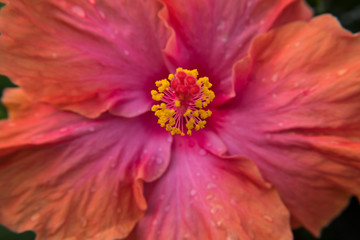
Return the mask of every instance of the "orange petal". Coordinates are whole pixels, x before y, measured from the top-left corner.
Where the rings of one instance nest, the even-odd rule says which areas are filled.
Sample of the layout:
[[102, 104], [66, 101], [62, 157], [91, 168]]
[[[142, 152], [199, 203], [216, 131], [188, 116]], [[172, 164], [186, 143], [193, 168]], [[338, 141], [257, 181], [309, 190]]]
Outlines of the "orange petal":
[[[15, 103], [20, 99], [26, 99], [19, 89], [7, 91], [5, 101], [10, 108], [10, 119], [0, 121], [0, 222], [16, 231], [32, 229], [36, 232], [39, 239], [53, 240], [62, 239], [112, 239], [126, 237], [137, 221], [141, 219], [147, 206], [143, 193], [143, 181], [153, 181], [162, 175], [169, 163], [171, 138], [158, 129], [147, 126], [147, 118], [142, 117], [130, 119], [104, 115], [97, 119], [89, 120], [70, 112], [60, 112], [48, 105], [42, 104], [30, 105]], [[156, 138], [156, 142], [148, 140]], [[14, 111], [21, 111], [14, 115]]]
[[128, 239], [137, 240], [202, 239], [264, 239], [269, 240], [292, 239], [289, 223], [289, 215], [278, 196], [277, 192], [263, 180], [254, 164], [250, 160], [239, 157], [232, 157], [224, 158], [213, 155], [202, 148], [197, 144], [187, 144], [190, 138], [178, 137], [174, 141], [171, 163], [165, 175], [156, 182], [146, 185], [146, 197], [149, 202], [149, 207], [144, 218], [138, 223], [135, 229]]
[[172, 63], [174, 68], [181, 66], [190, 69], [198, 69], [201, 74], [208, 76], [214, 85], [213, 88], [216, 93], [215, 104], [216, 105], [234, 96], [231, 74], [232, 74], [231, 67], [234, 63], [245, 55], [253, 38], [262, 33], [266, 32], [275, 26], [298, 20], [309, 20], [312, 14], [310, 8], [305, 5], [304, 1], [296, 0], [254, 0], [250, 1], [236, 0], [219, 1], [201, 0], [194, 1], [190, 0], [179, 1], [177, 0], [162, 0], [167, 8], [161, 12], [161, 16], [173, 30], [173, 35], [170, 39], [165, 50], [168, 60]]
[[136, 116], [146, 111], [151, 107], [152, 101], [149, 93], [153, 86], [154, 81], [162, 78], [168, 74], [167, 68], [164, 64], [162, 50], [165, 46], [170, 33], [157, 15], [158, 11], [162, 8], [162, 4], [151, 0], [141, 2], [130, 0], [113, 1], [107, 0], [69, 1], [47, 0], [21, 1], [11, 1], [1, 10], [0, 23], [1, 35], [0, 42], [0, 70], [2, 74], [9, 76], [11, 80], [26, 90], [34, 99], [47, 102], [55, 105], [59, 108], [73, 111], [93, 118], [108, 110], [117, 115], [124, 116]]
[[360, 87], [360, 36], [352, 34], [341, 28], [335, 18], [327, 15], [315, 18], [308, 24], [300, 22], [290, 24], [256, 38], [248, 56], [235, 66], [237, 79], [237, 99], [222, 112], [223, 128], [220, 135], [231, 154], [241, 154], [254, 160], [266, 179], [275, 185], [294, 218], [315, 234], [319, 234], [321, 228], [327, 225], [344, 207], [352, 194], [360, 196]]

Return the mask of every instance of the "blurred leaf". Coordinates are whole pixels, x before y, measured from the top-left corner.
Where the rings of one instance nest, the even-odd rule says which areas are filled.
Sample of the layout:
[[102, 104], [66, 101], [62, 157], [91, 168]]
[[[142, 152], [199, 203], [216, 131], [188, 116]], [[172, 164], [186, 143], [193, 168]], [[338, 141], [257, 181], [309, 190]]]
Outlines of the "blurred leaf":
[[4, 227], [5, 226], [0, 225], [0, 239], [3, 240], [34, 240], [35, 238], [35, 233], [31, 231], [27, 231], [22, 233], [15, 233], [10, 231]]

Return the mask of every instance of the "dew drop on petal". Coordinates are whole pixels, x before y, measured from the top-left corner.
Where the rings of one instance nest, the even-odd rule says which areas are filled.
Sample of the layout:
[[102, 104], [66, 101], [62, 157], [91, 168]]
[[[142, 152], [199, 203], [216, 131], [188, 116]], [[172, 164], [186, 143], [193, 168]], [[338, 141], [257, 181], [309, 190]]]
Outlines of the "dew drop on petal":
[[207, 189], [217, 188], [215, 187], [217, 186], [213, 183], [210, 183], [208, 184], [207, 185]]
[[206, 200], [209, 200], [213, 198], [213, 195], [212, 194], [208, 194], [206, 197]]
[[88, 130], [90, 131], [88, 132], [94, 132], [95, 130], [95, 128], [94, 127], [90, 127]]
[[39, 219], [40, 215], [37, 213], [33, 215], [30, 219], [32, 221], [37, 221], [35, 220]]
[[73, 6], [71, 9], [71, 11], [79, 17], [84, 18], [86, 14], [84, 10], [79, 6]]
[[87, 225], [87, 219], [86, 221], [85, 217], [81, 217], [81, 225], [82, 227], [86, 227]]
[[96, 0], [88, 0], [90, 4], [95, 5], [96, 4]]
[[129, 51], [125, 50], [124, 49], [124, 53], [127, 57], [129, 55]]
[[200, 149], [199, 152], [199, 153], [201, 156], [205, 156], [206, 155], [206, 151], [204, 149]]
[[265, 220], [269, 222], [273, 222], [273, 218], [267, 215], [265, 215], [263, 216]]
[[103, 11], [99, 11], [99, 14], [102, 19], [106, 19], [106, 16], [104, 12]]
[[163, 159], [159, 157], [156, 158], [156, 163], [160, 164], [163, 163]]
[[272, 81], [275, 82], [276, 82], [278, 78], [278, 74], [277, 73], [272, 76]]
[[341, 76], [347, 73], [348, 70], [346, 69], [342, 69], [337, 72], [338, 76]]
[[197, 192], [195, 189], [192, 189], [190, 192], [191, 197], [192, 196], [195, 196]]

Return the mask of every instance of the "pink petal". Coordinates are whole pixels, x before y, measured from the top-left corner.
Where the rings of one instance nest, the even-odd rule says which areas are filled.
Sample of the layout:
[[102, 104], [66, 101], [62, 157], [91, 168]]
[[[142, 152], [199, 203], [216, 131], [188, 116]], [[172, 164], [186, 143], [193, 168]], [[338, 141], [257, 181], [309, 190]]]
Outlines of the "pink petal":
[[149, 207], [145, 216], [137, 225], [134, 231], [128, 239], [155, 240], [184, 239], [265, 239], [269, 240], [292, 239], [290, 230], [288, 213], [279, 198], [276, 191], [263, 181], [256, 167], [250, 160], [238, 157], [226, 158], [218, 157], [207, 152], [197, 144], [188, 146], [188, 142], [191, 138], [180, 137], [175, 139], [171, 163], [165, 175], [156, 182], [145, 186]]
[[162, 11], [161, 15], [174, 30], [166, 49], [167, 57], [174, 67], [180, 66], [185, 67], [190, 69], [197, 68], [201, 74], [208, 76], [214, 85], [213, 89], [216, 93], [215, 104], [226, 100], [234, 95], [232, 79], [232, 71], [231, 67], [234, 63], [245, 55], [252, 40], [256, 36], [267, 31], [275, 26], [297, 20], [308, 20], [312, 14], [309, 8], [305, 5], [303, 1], [295, 0], [278, 0], [274, 1], [262, 0], [249, 1], [237, 0], [220, 1], [202, 0], [191, 1], [163, 0], [167, 8]]
[[123, 0], [119, 1], [77, 0], [68, 1], [48, 0], [37, 0], [33, 1], [17, 0], [9, 1], [8, 5], [2, 9], [0, 26], [2, 35], [0, 39], [0, 67], [1, 73], [7, 75], [17, 84], [24, 88], [33, 98], [54, 104], [58, 107], [76, 112], [89, 117], [96, 117], [109, 109], [115, 114], [122, 116], [135, 116], [148, 110], [152, 102], [150, 92], [155, 81], [167, 76], [168, 72], [164, 64], [162, 50], [165, 46], [170, 33], [156, 14], [162, 8], [162, 4], [151, 0], [143, 1]]
[[[267, 180], [275, 185], [294, 218], [316, 234], [338, 214], [348, 202], [349, 196], [354, 194], [360, 197], [360, 114], [360, 71], [360, 37], [343, 30], [335, 18], [326, 15], [314, 19], [308, 24], [302, 22], [294, 23], [270, 32], [257, 38], [252, 45], [249, 56], [236, 65], [238, 96], [236, 100], [218, 113], [217, 126], [223, 126], [216, 129], [228, 148], [230, 154], [240, 154], [254, 160]], [[248, 73], [245, 69], [251, 69]]]
[[[165, 133], [150, 127], [147, 122], [149, 116], [130, 119], [105, 115], [95, 120], [88, 120], [70, 112], [60, 112], [47, 105], [26, 105], [26, 96], [17, 90], [7, 91], [5, 100], [11, 111], [11, 119], [0, 121], [0, 222], [17, 231], [32, 229], [37, 233], [38, 239], [112, 239], [126, 237], [138, 220], [142, 218], [147, 205], [143, 195], [143, 182], [153, 182], [162, 175], [169, 163], [171, 138]], [[22, 112], [14, 114], [13, 110]], [[17, 102], [21, 98], [22, 103]]]

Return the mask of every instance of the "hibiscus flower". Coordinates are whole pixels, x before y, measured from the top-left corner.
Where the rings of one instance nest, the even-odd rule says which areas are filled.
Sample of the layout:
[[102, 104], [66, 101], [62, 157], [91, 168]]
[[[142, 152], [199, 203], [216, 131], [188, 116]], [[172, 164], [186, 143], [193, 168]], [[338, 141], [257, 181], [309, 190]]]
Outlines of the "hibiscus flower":
[[360, 196], [360, 38], [342, 29], [333, 17], [327, 15], [311, 19], [311, 12], [303, 1], [295, 0], [191, 0], [81, 0], [6, 0], [0, 19], [0, 72], [10, 77], [20, 88], [6, 90], [3, 100], [9, 111], [9, 119], [0, 121], [0, 222], [17, 232], [34, 228], [39, 239], [132, 239], [136, 240], [181, 239], [247, 239], [292, 240], [291, 227], [304, 226], [316, 235], [342, 210], [352, 195]]

